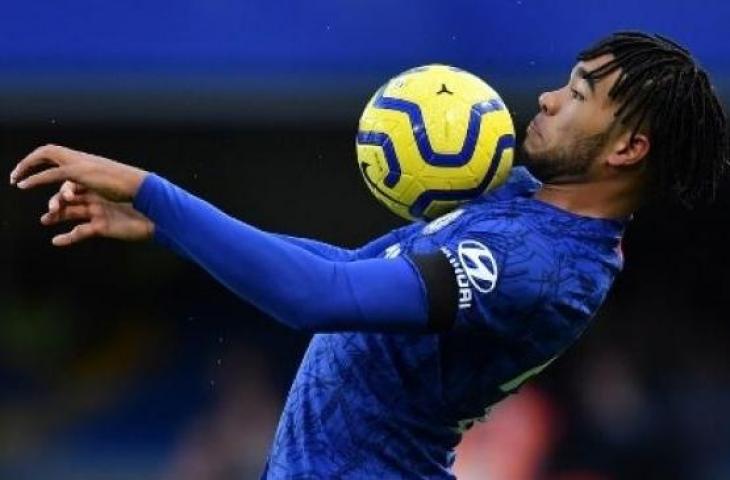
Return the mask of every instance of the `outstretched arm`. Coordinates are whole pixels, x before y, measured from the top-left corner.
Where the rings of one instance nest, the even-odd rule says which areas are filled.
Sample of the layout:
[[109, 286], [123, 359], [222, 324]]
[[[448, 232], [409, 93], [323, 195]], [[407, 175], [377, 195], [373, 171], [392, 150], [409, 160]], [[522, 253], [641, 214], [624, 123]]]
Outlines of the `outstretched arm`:
[[[214, 207], [157, 176], [110, 160], [59, 147], [51, 146], [37, 150], [20, 162], [11, 175], [11, 183], [27, 189], [45, 183], [70, 181], [98, 195], [108, 202], [134, 202], [134, 210], [153, 223], [156, 239], [191, 258], [238, 295], [283, 322], [295, 328], [313, 331], [358, 330], [407, 332], [430, 331], [428, 301], [418, 269], [408, 258], [374, 259], [342, 262], [324, 259], [286, 241], [230, 217]], [[128, 233], [92, 225], [91, 221], [77, 227], [55, 244], [66, 245], [94, 236], [109, 236], [114, 238], [143, 239], [145, 235], [134, 238], [123, 237]], [[30, 169], [45, 164], [52, 168], [30, 176]]]
[[325, 259], [273, 235], [232, 218], [211, 205], [153, 174], [147, 176], [134, 201], [135, 208], [155, 223], [155, 240], [183, 252], [239, 296], [292, 327], [314, 331], [347, 330], [406, 331], [426, 330], [427, 315], [420, 278], [411, 263], [405, 259], [392, 260], [376, 259], [356, 261], [334, 261]]

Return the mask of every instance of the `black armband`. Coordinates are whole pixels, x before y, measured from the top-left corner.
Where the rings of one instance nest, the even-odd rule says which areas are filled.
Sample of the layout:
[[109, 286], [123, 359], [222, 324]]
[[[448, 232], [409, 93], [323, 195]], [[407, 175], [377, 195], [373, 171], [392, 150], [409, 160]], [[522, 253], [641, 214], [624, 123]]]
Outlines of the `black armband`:
[[418, 269], [426, 289], [428, 304], [428, 327], [435, 332], [442, 332], [450, 330], [455, 322], [458, 308], [458, 289], [451, 264], [442, 252], [437, 252], [424, 255], [412, 255], [411, 259]]

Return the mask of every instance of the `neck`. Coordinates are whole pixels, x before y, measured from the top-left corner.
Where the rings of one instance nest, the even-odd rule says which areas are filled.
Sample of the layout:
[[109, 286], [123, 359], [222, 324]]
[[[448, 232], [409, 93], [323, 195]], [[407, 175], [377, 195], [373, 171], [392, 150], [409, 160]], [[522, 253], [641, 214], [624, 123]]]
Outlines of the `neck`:
[[534, 198], [575, 214], [594, 218], [617, 219], [625, 218], [631, 215], [640, 205], [641, 197], [640, 190], [634, 181], [625, 181], [627, 179], [609, 178], [594, 181], [574, 183], [543, 184], [542, 188], [535, 194]]

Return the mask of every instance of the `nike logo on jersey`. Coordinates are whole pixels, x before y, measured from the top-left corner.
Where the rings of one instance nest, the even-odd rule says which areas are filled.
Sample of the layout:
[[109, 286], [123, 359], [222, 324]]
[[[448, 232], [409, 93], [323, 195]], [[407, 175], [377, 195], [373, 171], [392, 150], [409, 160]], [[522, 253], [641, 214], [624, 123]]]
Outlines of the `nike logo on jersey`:
[[464, 208], [460, 209], [457, 209], [438, 218], [432, 221], [425, 226], [422, 230], [422, 235], [429, 235], [437, 232], [455, 221], [459, 217], [464, 213]]
[[400, 243], [396, 243], [385, 249], [383, 256], [386, 259], [392, 259], [398, 257], [401, 253], [401, 248]]

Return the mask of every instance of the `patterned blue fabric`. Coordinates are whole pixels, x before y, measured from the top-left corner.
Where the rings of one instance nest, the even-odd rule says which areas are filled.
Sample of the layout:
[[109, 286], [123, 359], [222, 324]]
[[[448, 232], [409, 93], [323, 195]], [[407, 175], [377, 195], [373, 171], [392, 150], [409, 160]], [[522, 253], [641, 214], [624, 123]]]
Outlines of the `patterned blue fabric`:
[[605, 297], [622, 264], [620, 241], [624, 226], [622, 222], [578, 216], [531, 198], [540, 185], [524, 168], [514, 168], [506, 185], [427, 225], [421, 221], [402, 228], [357, 251], [354, 257], [413, 255], [441, 252], [450, 260], [459, 289], [459, 306], [454, 330], [444, 334], [379, 334], [354, 332], [314, 335], [289, 393], [263, 478], [318, 479], [322, 478], [453, 479], [454, 450], [464, 430], [486, 414], [489, 407], [517, 389], [578, 339]]

